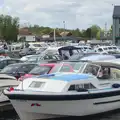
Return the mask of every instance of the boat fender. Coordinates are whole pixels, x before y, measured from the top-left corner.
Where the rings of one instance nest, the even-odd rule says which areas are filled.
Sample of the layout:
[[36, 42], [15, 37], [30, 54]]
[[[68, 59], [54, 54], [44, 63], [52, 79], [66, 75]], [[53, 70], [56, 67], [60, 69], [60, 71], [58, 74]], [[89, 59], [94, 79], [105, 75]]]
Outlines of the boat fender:
[[120, 86], [120, 84], [115, 83], [115, 84], [112, 85], [112, 88], [119, 88]]

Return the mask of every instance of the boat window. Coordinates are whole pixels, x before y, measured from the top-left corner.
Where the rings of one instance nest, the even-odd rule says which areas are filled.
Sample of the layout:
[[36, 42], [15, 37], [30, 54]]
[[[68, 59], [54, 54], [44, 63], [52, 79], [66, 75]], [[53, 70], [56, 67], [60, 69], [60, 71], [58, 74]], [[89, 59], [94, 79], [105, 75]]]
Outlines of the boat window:
[[111, 50], [112, 48], [113, 47], [109, 47], [107, 48]]
[[84, 70], [83, 73], [86, 73], [91, 74], [97, 76], [98, 73], [100, 69], [100, 66], [96, 65], [88, 64]]
[[75, 89], [75, 85], [71, 85], [68, 90], [69, 91], [74, 91]]
[[29, 73], [30, 74], [37, 75], [48, 74], [49, 72], [52, 68], [53, 67], [47, 66], [36, 66], [36, 67], [32, 69]]
[[[76, 71], [77, 73], [79, 69], [79, 72], [83, 67], [85, 64], [84, 62], [64, 62], [66, 63], [57, 64], [51, 71], [51, 73], [61, 72], [71, 72]], [[65, 71], [63, 71], [63, 70], [64, 70]]]
[[1, 70], [1, 73], [14, 73], [19, 69], [20, 65], [12, 64], [7, 66]]
[[88, 84], [84, 84], [84, 88], [87, 89], [95, 89], [95, 87], [90, 83]]
[[29, 62], [37, 62], [38, 56], [35, 57], [35, 56], [31, 57], [26, 61]]
[[95, 89], [96, 88], [93, 84], [89, 83], [86, 83], [82, 84], [76, 84], [70, 85], [69, 89], [67, 90], [70, 91], [75, 91], [79, 89], [79, 88], [90, 89]]
[[70, 70], [71, 70], [69, 66], [65, 65], [60, 69], [60, 72], [70, 72]]
[[25, 65], [26, 64], [20, 66], [22, 67], [19, 67], [18, 72], [18, 73], [22, 73], [20, 72], [24, 73], [22, 72], [27, 73], [28, 73], [37, 65], [33, 64], [27, 64]]
[[45, 82], [33, 81], [30, 85], [29, 87], [32, 88], [38, 88], [42, 87], [45, 83]]
[[107, 50], [107, 48], [104, 48], [104, 50]]
[[101, 52], [103, 51], [102, 48], [99, 48], [98, 51]]
[[115, 79], [116, 79], [120, 78], [120, 69], [114, 68], [110, 68], [111, 72], [111, 77]]
[[92, 48], [89, 48], [89, 50], [92, 50]]
[[118, 49], [115, 47], [113, 47], [113, 49]]

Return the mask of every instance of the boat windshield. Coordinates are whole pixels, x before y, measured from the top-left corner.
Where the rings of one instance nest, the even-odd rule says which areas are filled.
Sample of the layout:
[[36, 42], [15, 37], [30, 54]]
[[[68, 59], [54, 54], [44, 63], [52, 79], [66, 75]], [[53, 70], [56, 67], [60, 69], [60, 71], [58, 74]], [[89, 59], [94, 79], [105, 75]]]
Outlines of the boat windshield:
[[50, 73], [63, 72], [81, 72], [84, 68], [84, 67], [86, 64], [86, 62], [64, 62], [57, 64], [50, 72]]

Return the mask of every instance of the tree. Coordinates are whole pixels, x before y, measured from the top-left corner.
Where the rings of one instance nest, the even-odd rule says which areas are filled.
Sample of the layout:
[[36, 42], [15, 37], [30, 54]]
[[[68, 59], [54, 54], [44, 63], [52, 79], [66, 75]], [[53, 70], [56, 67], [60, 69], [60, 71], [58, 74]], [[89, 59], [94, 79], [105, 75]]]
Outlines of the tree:
[[19, 24], [19, 18], [15, 18], [17, 17], [13, 18], [11, 16], [5, 15], [0, 15], [0, 35], [3, 39], [7, 41], [7, 42], [11, 40], [16, 41], [17, 39]]
[[101, 36], [99, 35], [101, 35], [101, 31], [98, 31], [96, 37], [97, 40], [100, 40]]
[[92, 38], [96, 38], [96, 36], [98, 32], [99, 30], [100, 32], [100, 27], [96, 25], [92, 25], [91, 28], [91, 34]]
[[87, 28], [86, 33], [85, 33], [87, 38], [91, 39], [91, 28]]
[[71, 32], [73, 36], [80, 37], [81, 37], [81, 33], [79, 29], [79, 28], [76, 29], [68, 32]]
[[112, 24], [109, 30], [109, 31], [112, 35], [113, 26]]
[[82, 34], [81, 37], [86, 37], [86, 30], [82, 30], [81, 33]]

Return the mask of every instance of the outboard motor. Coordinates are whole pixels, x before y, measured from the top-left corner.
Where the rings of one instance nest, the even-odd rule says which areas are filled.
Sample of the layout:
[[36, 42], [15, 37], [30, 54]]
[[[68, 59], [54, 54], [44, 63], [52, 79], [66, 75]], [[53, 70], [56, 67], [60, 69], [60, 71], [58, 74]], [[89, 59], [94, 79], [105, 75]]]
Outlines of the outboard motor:
[[112, 88], [119, 88], [120, 86], [120, 84], [116, 83], [112, 85]]

